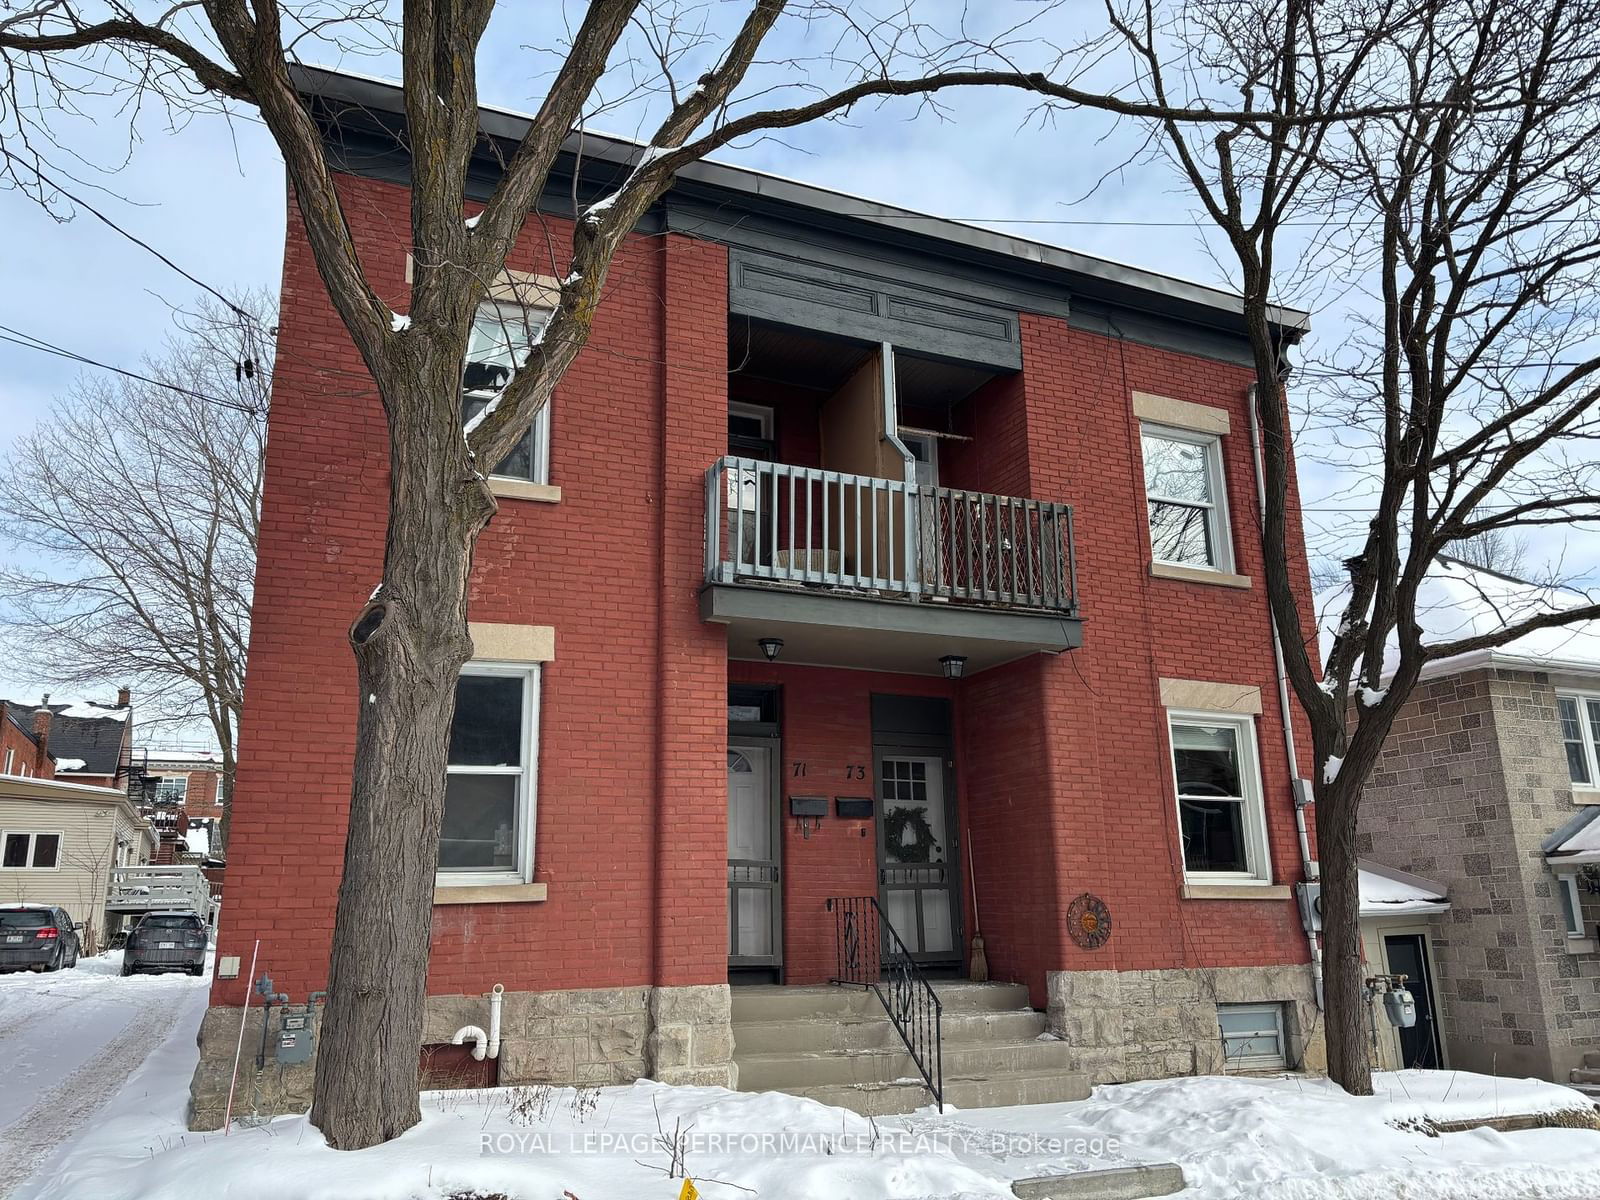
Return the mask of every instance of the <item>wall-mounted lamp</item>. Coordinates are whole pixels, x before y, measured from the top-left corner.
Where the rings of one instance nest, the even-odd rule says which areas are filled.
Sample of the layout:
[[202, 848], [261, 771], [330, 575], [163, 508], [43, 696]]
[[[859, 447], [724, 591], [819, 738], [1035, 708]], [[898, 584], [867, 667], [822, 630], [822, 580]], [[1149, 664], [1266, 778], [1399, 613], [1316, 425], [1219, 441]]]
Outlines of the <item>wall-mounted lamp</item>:
[[757, 643], [768, 662], [775, 662], [778, 658], [784, 645], [783, 639], [775, 637], [764, 637], [759, 639]]
[[963, 676], [966, 657], [958, 655], [945, 655], [939, 660], [943, 669], [944, 677], [951, 679], [959, 679]]

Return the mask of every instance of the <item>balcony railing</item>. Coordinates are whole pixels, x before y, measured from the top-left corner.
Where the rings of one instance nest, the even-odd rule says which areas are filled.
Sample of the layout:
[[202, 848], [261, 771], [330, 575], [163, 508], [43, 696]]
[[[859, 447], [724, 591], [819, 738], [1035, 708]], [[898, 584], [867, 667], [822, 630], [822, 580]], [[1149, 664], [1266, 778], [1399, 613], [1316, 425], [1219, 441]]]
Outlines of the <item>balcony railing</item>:
[[851, 589], [906, 600], [928, 600], [1076, 613], [1076, 578], [1071, 509], [1067, 505], [726, 456], [707, 471], [706, 580], [715, 583], [758, 582]]
[[162, 910], [190, 910], [205, 916], [209, 910], [211, 895], [210, 886], [199, 866], [139, 866], [113, 867], [110, 872], [106, 909], [116, 912], [140, 912]]

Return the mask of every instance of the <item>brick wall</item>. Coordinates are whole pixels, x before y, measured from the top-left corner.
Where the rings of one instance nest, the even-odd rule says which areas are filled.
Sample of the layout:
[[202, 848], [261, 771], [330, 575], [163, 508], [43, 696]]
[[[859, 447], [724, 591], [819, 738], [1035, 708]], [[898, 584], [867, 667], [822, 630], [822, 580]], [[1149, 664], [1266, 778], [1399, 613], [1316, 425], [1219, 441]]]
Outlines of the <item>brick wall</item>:
[[[1025, 369], [964, 404], [976, 441], [949, 447], [949, 482], [1074, 504], [1086, 632], [1081, 651], [1013, 664], [952, 686], [943, 679], [729, 662], [722, 630], [698, 620], [705, 468], [726, 449], [727, 359], [726, 250], [669, 235], [629, 240], [612, 271], [591, 340], [552, 402], [551, 476], [560, 504], [507, 500], [477, 546], [473, 619], [555, 626], [557, 658], [544, 669], [535, 878], [549, 887], [545, 903], [452, 906], [435, 910], [430, 992], [475, 994], [500, 981], [511, 991], [711, 983], [726, 977], [726, 680], [778, 678], [786, 687], [785, 757], [872, 764], [868, 698], [873, 691], [954, 696], [958, 802], [976, 854], [979, 899], [994, 975], [1028, 981], [1042, 1006], [1046, 971], [1066, 967], [1122, 970], [1301, 963], [1308, 957], [1292, 901], [1182, 901], [1175, 802], [1157, 679], [1168, 676], [1259, 686], [1266, 710], [1257, 723], [1276, 880], [1300, 876], [1254, 523], [1244, 369], [1120, 342], [1046, 317], [1023, 317]], [[383, 419], [371, 385], [315, 274], [297, 216], [291, 207], [249, 676], [220, 952], [249, 958], [255, 938], [279, 987], [297, 997], [323, 982], [342, 858], [355, 720], [346, 625], [379, 578], [387, 479]], [[1151, 578], [1132, 390], [1150, 391], [1228, 409], [1235, 427], [1224, 446], [1237, 569], [1258, 579], [1248, 591]], [[830, 818], [808, 843], [784, 819], [786, 930], [791, 980], [824, 978], [833, 952], [815, 912], [826, 895], [874, 890], [872, 828]], [[403, 312], [407, 193], [395, 185], [341, 177], [353, 230], [380, 297]], [[1061, 932], [1065, 904], [1081, 890], [1097, 892], [1111, 905], [1116, 934], [1100, 952], [1080, 951]], [[548, 217], [527, 233], [510, 266], [549, 273], [546, 249], [569, 236], [563, 222]], [[778, 430], [785, 456], [810, 452], [804, 431]], [[248, 983], [218, 980], [213, 1003], [238, 1003]], [[871, 778], [827, 789], [829, 795], [875, 792]], [[1307, 593], [1303, 551], [1295, 546], [1293, 568]]]
[[13, 707], [0, 700], [0, 770], [4, 770], [7, 754], [11, 755], [10, 774], [49, 779], [54, 777], [54, 764], [46, 751], [42, 753], [39, 746], [29, 732], [33, 727], [33, 710], [26, 707]]

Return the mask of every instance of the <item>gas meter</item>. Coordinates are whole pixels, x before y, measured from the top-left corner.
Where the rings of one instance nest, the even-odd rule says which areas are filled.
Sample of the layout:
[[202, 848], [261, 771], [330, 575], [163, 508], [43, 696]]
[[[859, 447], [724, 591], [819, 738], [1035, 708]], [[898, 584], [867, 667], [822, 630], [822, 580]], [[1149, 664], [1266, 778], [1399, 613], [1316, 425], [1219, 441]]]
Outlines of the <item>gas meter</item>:
[[1415, 1027], [1417, 1015], [1414, 995], [1405, 987], [1397, 987], [1383, 993], [1383, 1005], [1385, 1016], [1391, 1025], [1401, 1028]]

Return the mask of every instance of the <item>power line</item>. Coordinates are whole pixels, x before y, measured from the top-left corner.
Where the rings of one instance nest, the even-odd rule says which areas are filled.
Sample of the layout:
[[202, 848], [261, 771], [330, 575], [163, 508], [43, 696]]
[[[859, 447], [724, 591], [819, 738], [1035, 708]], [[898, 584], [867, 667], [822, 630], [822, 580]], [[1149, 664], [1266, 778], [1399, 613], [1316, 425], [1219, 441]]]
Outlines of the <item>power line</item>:
[[0, 340], [76, 362], [206, 402], [216, 404], [252, 415], [259, 415], [259, 409], [254, 406], [196, 391], [91, 358], [11, 327], [0, 324]]

